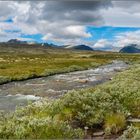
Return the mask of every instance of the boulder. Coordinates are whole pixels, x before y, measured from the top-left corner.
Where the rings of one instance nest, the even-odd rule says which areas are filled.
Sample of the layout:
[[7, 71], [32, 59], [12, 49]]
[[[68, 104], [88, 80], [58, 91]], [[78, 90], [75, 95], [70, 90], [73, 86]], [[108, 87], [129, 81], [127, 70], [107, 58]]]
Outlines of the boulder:
[[94, 132], [93, 135], [94, 137], [103, 136], [104, 134], [104, 132], [102, 131], [97, 131], [99, 132]]
[[89, 81], [86, 79], [82, 79], [77, 81], [80, 83], [87, 83]]

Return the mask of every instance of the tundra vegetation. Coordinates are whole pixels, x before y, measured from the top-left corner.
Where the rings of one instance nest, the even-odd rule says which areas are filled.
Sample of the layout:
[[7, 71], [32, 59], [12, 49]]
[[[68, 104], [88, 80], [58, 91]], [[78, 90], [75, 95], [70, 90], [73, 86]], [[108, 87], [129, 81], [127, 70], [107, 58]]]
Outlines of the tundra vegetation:
[[25, 54], [19, 53], [15, 55], [11, 53], [0, 54], [0, 66], [1, 84], [5, 82], [16, 80], [21, 80], [35, 77], [46, 76], [54, 74], [78, 70], [81, 70], [96, 67], [104, 64], [111, 63], [112, 60], [122, 60], [130, 64], [130, 68], [126, 70], [115, 75], [111, 81], [105, 83], [92, 88], [78, 90], [74, 90], [69, 92], [60, 98], [55, 100], [45, 99], [41, 101], [30, 104], [23, 108], [17, 108], [15, 112], [8, 114], [1, 112], [0, 119], [0, 138], [7, 139], [24, 139], [28, 138], [33, 139], [41, 139], [48, 138], [46, 139], [63, 138], [86, 138], [89, 136], [93, 137], [93, 135], [96, 131], [101, 130], [104, 132], [104, 137], [115, 135], [119, 135], [119, 139], [136, 139], [140, 138], [140, 124], [128, 122], [128, 118], [139, 118], [140, 116], [140, 55], [136, 54], [131, 55], [127, 54], [123, 54], [106, 52], [91, 52], [81, 51], [83, 52], [75, 51], [77, 52], [69, 51], [70, 52], [58, 51], [59, 52], [49, 50], [47, 54]]

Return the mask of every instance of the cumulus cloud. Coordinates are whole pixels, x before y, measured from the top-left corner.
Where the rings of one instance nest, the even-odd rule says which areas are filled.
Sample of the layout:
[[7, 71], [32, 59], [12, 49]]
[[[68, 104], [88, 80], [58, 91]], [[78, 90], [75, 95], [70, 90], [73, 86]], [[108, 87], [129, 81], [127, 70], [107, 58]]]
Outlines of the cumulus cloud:
[[78, 37], [85, 37], [86, 38], [91, 37], [91, 34], [90, 33], [86, 33], [86, 31], [85, 27], [81, 26], [69, 26], [65, 28], [67, 29], [66, 30], [67, 34], [71, 34]]
[[90, 24], [95, 25], [101, 23], [103, 23], [103, 19], [99, 12], [100, 7], [105, 8], [111, 5], [109, 1], [49, 1], [45, 3], [42, 10], [44, 14], [42, 14], [42, 19], [48, 19], [52, 22], [54, 22], [58, 21], [62, 22], [62, 21], [69, 25], [72, 24]]
[[71, 43], [75, 40], [76, 43], [79, 39], [80, 42], [81, 38], [88, 38], [92, 36], [90, 33], [86, 32], [86, 28], [83, 26], [77, 26], [79, 25], [74, 26], [70, 25], [71, 26], [67, 26], [58, 30], [60, 30], [60, 33], [56, 34], [48, 33], [41, 39], [46, 40], [52, 40], [56, 41], [60, 43]]
[[110, 45], [110, 42], [108, 40], [104, 39], [101, 39], [97, 41], [94, 45], [95, 48], [104, 48], [108, 45]]
[[122, 33], [116, 36], [116, 40], [114, 44], [114, 46], [121, 48], [129, 44], [139, 44], [140, 46], [140, 30], [136, 30], [138, 31], [134, 31], [123, 33]]
[[6, 32], [4, 32], [0, 29], [0, 41], [3, 41], [1, 39], [4, 39], [8, 36], [4, 33]]
[[3, 42], [13, 38], [19, 38], [21, 34], [22, 33], [17, 31], [19, 30], [18, 26], [15, 26], [11, 23], [0, 22], [0, 42]]
[[100, 11], [102, 14], [104, 18], [105, 24], [105, 25], [109, 26], [126, 27], [140, 27], [140, 11], [139, 9], [140, 5], [140, 1], [112, 1], [112, 5], [114, 6], [107, 8], [109, 9], [101, 9], [101, 11]]
[[116, 51], [116, 48], [114, 47], [112, 42], [106, 39], [102, 39], [98, 40], [93, 46], [93, 49], [100, 50], [112, 51]]
[[0, 32], [0, 42], [3, 42], [8, 40], [12, 38], [18, 38], [19, 36], [19, 34], [17, 33], [8, 33], [1, 31]]
[[86, 38], [91, 36], [90, 33], [87, 33], [85, 25], [92, 25], [96, 26], [103, 25], [104, 23], [102, 16], [99, 11], [100, 8], [107, 8], [112, 3], [109, 1], [58, 1], [41, 1], [43, 2], [35, 1], [28, 1], [20, 2], [16, 1], [14, 2], [1, 2], [2, 7], [4, 7], [1, 13], [0, 14], [1, 15], [0, 19], [1, 21], [4, 17], [13, 19], [13, 24], [12, 22], [13, 27], [19, 28], [23, 34], [35, 34], [40, 33], [44, 35], [43, 39], [47, 38], [51, 38], [51, 40], [57, 40], [61, 39], [66, 40], [77, 40], [81, 38], [81, 37], [85, 37]]
[[0, 21], [3, 20], [5, 20], [11, 16], [12, 16], [12, 14], [14, 11], [12, 7], [12, 2], [2, 1], [0, 1]]

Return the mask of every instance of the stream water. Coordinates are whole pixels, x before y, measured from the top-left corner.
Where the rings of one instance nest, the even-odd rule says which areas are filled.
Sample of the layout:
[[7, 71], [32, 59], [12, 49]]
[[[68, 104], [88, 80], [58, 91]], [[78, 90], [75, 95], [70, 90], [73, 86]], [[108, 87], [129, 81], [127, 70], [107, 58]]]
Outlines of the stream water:
[[107, 65], [101, 66], [95, 69], [91, 69], [82, 71], [72, 72], [64, 74], [60, 74], [52, 76], [27, 80], [8, 83], [3, 85], [0, 85], [0, 110], [9, 111], [14, 110], [16, 106], [25, 106], [28, 102], [29, 101], [34, 101], [39, 100], [44, 97], [53, 98], [58, 98], [67, 92], [67, 91], [75, 89], [79, 89], [94, 86], [98, 84], [102, 83], [111, 79], [114, 75], [116, 73], [127, 68], [128, 66], [127, 64], [122, 61], [113, 61], [113, 63]]

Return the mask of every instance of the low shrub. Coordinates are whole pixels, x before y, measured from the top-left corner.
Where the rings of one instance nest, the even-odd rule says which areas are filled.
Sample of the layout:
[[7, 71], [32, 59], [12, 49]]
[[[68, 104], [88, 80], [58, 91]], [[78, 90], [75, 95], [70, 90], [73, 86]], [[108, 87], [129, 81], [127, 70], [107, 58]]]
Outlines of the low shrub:
[[105, 134], [108, 135], [112, 134], [116, 134], [121, 131], [124, 130], [125, 126], [126, 126], [126, 122], [125, 117], [123, 114], [118, 114], [120, 113], [117, 114], [113, 113], [115, 114], [110, 114], [106, 116], [105, 121], [104, 128], [105, 126]]
[[81, 129], [73, 129], [67, 122], [57, 121], [53, 120], [49, 118], [43, 118], [27, 117], [23, 117], [21, 118], [14, 118], [11, 120], [7, 122], [7, 126], [6, 127], [4, 123], [1, 127], [0, 125], [0, 138], [9, 139], [46, 139], [51, 139], [60, 138], [58, 139], [65, 138], [81, 138], [83, 137], [83, 133]]

